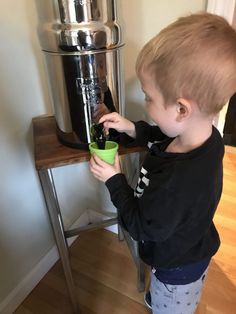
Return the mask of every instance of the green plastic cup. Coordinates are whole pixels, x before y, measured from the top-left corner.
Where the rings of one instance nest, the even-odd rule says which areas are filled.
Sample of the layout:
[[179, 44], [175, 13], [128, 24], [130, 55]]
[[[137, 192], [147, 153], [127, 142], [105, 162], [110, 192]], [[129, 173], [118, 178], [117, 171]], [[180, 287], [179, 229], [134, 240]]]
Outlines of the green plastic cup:
[[108, 163], [112, 165], [114, 164], [115, 156], [117, 152], [118, 148], [118, 144], [116, 142], [110, 141], [106, 141], [105, 148], [106, 149], [99, 149], [97, 143], [95, 142], [90, 143], [89, 146], [90, 153], [93, 154], [97, 155], [99, 158]]

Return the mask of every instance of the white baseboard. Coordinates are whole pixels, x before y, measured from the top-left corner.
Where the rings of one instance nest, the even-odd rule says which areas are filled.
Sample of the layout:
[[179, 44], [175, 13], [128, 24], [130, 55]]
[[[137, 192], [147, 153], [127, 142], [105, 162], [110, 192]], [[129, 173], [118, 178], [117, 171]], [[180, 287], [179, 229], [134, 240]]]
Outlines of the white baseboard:
[[12, 314], [28, 295], [45, 275], [55, 263], [59, 259], [58, 252], [56, 246], [53, 247], [41, 260], [26, 276], [10, 293], [0, 305], [0, 314]]
[[[59, 258], [58, 251], [55, 244], [53, 247], [40, 261], [26, 276], [10, 293], [0, 305], [0, 314], [12, 314], [23, 301], [39, 282], [46, 274], [56, 262]], [[86, 225], [89, 223], [88, 215], [85, 211], [71, 227], [73, 228]], [[68, 239], [68, 243], [70, 246], [77, 237], [72, 238]], [[91, 215], [89, 215], [90, 221], [91, 223]]]

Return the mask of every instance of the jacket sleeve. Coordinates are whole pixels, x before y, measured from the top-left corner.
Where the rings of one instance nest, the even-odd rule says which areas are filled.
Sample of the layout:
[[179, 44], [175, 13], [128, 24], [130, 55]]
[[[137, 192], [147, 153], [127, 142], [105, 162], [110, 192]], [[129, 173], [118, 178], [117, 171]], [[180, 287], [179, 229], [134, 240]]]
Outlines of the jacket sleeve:
[[169, 238], [175, 231], [182, 219], [183, 213], [182, 209], [176, 207], [176, 204], [182, 204], [178, 199], [178, 195], [164, 184], [159, 185], [158, 182], [162, 182], [162, 178], [156, 178], [149, 182], [154, 182], [154, 184], [150, 184], [146, 189], [142, 197], [138, 198], [134, 196], [134, 190], [129, 186], [125, 177], [123, 174], [118, 174], [108, 179], [106, 184], [111, 196], [111, 200], [118, 210], [119, 219], [121, 223], [134, 239], [139, 241], [141, 240], [162, 242]]
[[133, 139], [124, 133], [122, 133], [121, 137], [121, 141], [123, 145], [128, 146], [147, 146], [148, 142], [163, 141], [166, 137], [167, 139], [166, 135], [163, 134], [158, 126], [153, 126], [144, 121], [137, 121], [139, 122], [134, 122], [136, 131], [136, 137], [137, 138]]

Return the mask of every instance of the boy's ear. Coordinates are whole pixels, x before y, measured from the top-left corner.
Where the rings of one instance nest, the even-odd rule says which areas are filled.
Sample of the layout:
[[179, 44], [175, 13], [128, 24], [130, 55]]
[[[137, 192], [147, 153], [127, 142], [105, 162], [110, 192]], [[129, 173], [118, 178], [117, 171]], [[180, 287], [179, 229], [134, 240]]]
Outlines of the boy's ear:
[[187, 100], [183, 98], [180, 98], [178, 99], [177, 100], [176, 108], [177, 112], [177, 121], [180, 122], [186, 119], [191, 115], [192, 111], [192, 107], [190, 101]]

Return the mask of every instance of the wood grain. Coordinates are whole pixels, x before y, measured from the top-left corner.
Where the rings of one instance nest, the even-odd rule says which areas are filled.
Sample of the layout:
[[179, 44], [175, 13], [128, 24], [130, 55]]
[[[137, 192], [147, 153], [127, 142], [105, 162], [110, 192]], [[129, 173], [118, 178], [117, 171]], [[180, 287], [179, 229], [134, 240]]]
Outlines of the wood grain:
[[[35, 161], [35, 165], [37, 170], [47, 169], [62, 166], [88, 161], [90, 159], [90, 155], [89, 151], [80, 149], [71, 148], [64, 145], [60, 143], [57, 136], [56, 129], [56, 124], [54, 116], [43, 116], [41, 117], [37, 117], [32, 120], [33, 128], [34, 151]], [[146, 149], [143, 147], [129, 147], [129, 148], [119, 145], [119, 154], [121, 155], [144, 151]]]

